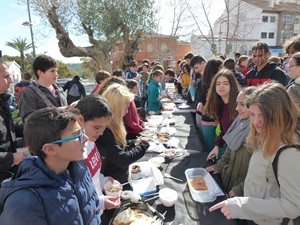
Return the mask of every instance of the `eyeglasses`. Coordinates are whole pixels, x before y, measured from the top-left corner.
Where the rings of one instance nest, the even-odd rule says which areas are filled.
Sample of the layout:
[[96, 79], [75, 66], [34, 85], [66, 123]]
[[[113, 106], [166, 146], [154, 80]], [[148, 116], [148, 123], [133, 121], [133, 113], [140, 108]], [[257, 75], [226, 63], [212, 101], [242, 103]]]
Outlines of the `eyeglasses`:
[[85, 129], [83, 129], [85, 128], [81, 129], [81, 131], [79, 135], [73, 136], [68, 137], [63, 139], [57, 140], [53, 142], [50, 143], [52, 144], [56, 144], [69, 142], [78, 138], [79, 139], [79, 143], [82, 144], [83, 140], [83, 136], [85, 135]]

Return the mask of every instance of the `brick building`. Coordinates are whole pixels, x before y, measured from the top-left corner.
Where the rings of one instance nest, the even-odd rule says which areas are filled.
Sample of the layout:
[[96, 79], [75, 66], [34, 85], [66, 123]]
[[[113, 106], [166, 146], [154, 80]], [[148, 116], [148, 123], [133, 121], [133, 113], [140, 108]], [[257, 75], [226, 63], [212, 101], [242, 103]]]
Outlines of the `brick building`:
[[[178, 36], [163, 35], [159, 34], [155, 34], [150, 37], [144, 39], [141, 43], [139, 47], [139, 51], [136, 57], [139, 65], [142, 63], [143, 59], [148, 59], [150, 62], [155, 61], [159, 61], [166, 69], [168, 66], [175, 67], [176, 61], [183, 58], [186, 53], [191, 51], [191, 46], [189, 42], [185, 42], [178, 40]], [[124, 47], [123, 42], [118, 42], [114, 47], [111, 52], [111, 56], [112, 66], [113, 70], [118, 67], [118, 61], [123, 53]]]

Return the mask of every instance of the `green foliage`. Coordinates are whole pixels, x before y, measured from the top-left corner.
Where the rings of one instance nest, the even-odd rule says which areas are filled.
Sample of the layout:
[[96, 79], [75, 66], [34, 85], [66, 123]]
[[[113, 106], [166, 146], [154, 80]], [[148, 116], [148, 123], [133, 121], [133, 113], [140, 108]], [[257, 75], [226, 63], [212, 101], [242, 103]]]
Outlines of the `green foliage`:
[[[120, 1], [112, 0], [57, 0], [53, 1], [41, 0], [30, 0], [30, 4], [34, 11], [44, 19], [49, 21], [58, 34], [57, 37], [63, 44], [60, 45], [60, 49], [65, 55], [72, 56], [89, 57], [97, 61], [99, 70], [99, 64], [104, 68], [112, 68], [109, 61], [110, 56], [109, 54], [112, 48], [118, 41], [123, 41], [131, 47], [124, 48], [133, 50], [127, 54], [135, 56], [138, 51], [138, 46], [134, 43], [140, 43], [141, 34], [151, 33], [155, 26], [155, 13], [154, 4], [155, 0], [124, 0]], [[74, 34], [77, 36], [87, 37], [90, 44], [88, 47], [83, 47], [75, 46], [76, 49], [67, 48], [71, 46], [66, 44], [70, 41], [68, 34]], [[85, 53], [81, 53], [84, 48]]]
[[66, 64], [61, 61], [57, 61], [58, 63], [58, 70], [59, 78], [70, 78], [76, 75], [80, 76], [81, 75], [77, 72], [68, 67]]
[[25, 70], [25, 51], [26, 51], [32, 48], [32, 44], [28, 44], [26, 38], [23, 39], [19, 37], [15, 38], [14, 38], [12, 42], [6, 42], [6, 45], [16, 50], [20, 53], [20, 62], [22, 74]]
[[88, 70], [85, 68], [84, 68], [82, 63], [74, 63], [70, 64], [67, 64], [70, 69], [77, 72], [78, 73], [79, 73], [81, 78], [86, 79], [94, 79], [93, 76], [93, 75], [90, 70]]
[[24, 52], [32, 48], [32, 44], [30, 43], [29, 45], [26, 38], [22, 39], [21, 37], [16, 37], [18, 38], [14, 38], [12, 42], [6, 42], [6, 45], [16, 50], [21, 54], [19, 55], [26, 53]]
[[82, 73], [84, 77], [90, 79], [94, 80], [94, 74], [97, 70], [96, 64], [95, 60], [91, 59], [87, 57], [83, 58], [81, 58], [81, 63], [83, 70], [83, 72]]

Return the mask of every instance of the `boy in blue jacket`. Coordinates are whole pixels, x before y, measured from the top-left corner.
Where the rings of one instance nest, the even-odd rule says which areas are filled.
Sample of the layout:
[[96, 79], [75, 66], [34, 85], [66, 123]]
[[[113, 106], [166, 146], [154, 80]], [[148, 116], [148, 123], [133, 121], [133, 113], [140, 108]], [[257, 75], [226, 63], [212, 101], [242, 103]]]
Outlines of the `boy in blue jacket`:
[[29, 224], [50, 225], [65, 224], [96, 225], [100, 225], [100, 214], [99, 199], [91, 179], [91, 175], [84, 161], [84, 147], [85, 143], [88, 139], [77, 120], [79, 114], [78, 110], [70, 108], [63, 109], [51, 107], [38, 110], [29, 115], [24, 127], [24, 136], [30, 150], [34, 155], [23, 160], [18, 166], [13, 177], [9, 181], [5, 181], [1, 184], [0, 193], [0, 224], [28, 225]]

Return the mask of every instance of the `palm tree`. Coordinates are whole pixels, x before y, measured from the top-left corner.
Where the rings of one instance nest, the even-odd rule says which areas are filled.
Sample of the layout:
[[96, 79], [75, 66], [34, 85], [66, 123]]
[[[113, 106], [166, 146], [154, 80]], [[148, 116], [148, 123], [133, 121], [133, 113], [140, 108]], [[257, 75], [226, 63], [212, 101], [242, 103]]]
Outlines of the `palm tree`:
[[28, 44], [26, 38], [23, 39], [19, 37], [15, 38], [14, 38], [12, 42], [7, 42], [6, 45], [7, 46], [11, 47], [16, 50], [20, 53], [21, 64], [21, 68], [22, 74], [24, 73], [25, 57], [25, 51], [26, 51], [32, 48], [32, 44]]

